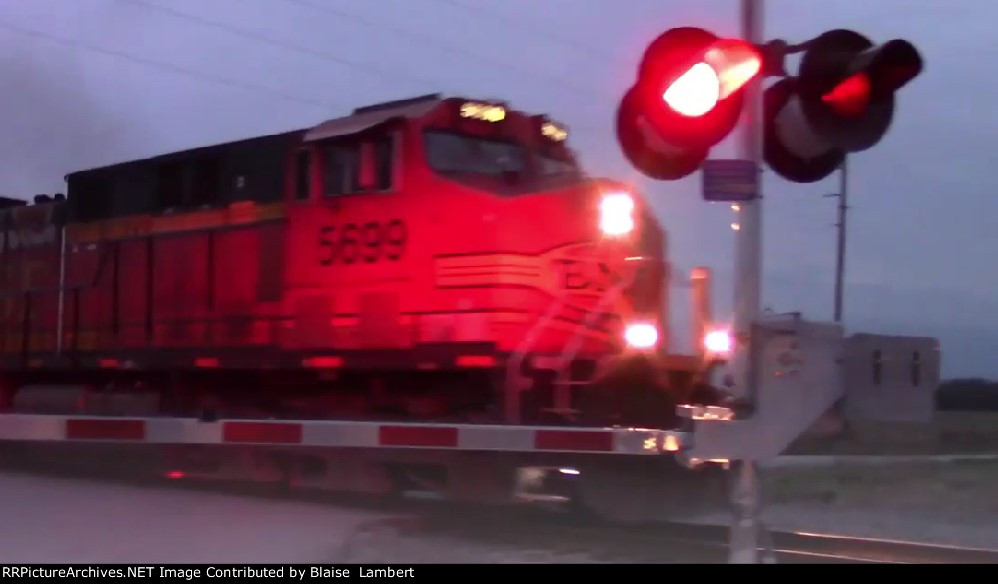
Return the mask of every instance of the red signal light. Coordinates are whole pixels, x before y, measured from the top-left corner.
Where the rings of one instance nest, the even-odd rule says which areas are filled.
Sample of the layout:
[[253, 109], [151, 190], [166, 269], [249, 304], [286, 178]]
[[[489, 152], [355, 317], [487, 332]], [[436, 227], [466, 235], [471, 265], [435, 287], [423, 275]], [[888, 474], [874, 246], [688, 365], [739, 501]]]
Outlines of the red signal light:
[[[765, 91], [763, 100], [764, 158], [771, 169], [784, 178], [799, 183], [811, 183], [822, 179], [839, 168], [846, 155], [867, 150], [879, 142], [891, 126], [895, 110], [896, 92], [920, 74], [923, 64], [919, 51], [908, 41], [897, 39], [878, 45], [864, 35], [850, 29], [833, 29], [801, 44], [804, 48], [797, 75], [785, 77]], [[771, 42], [773, 50], [786, 50]]]
[[829, 91], [822, 95], [822, 100], [838, 114], [847, 117], [860, 117], [865, 113], [870, 103], [871, 95], [871, 85], [869, 77], [864, 73], [858, 73], [845, 79]]
[[731, 133], [741, 116], [744, 103], [743, 87], [763, 72], [766, 59], [755, 45], [739, 39], [724, 39], [705, 29], [694, 27], [677, 27], [663, 32], [648, 45], [642, 57], [635, 82], [622, 99], [617, 114], [617, 136], [623, 152], [633, 166], [648, 177], [658, 180], [677, 180], [694, 172], [708, 156], [711, 148]]
[[753, 45], [736, 39], [721, 39], [708, 47], [703, 53], [702, 61], [695, 64], [670, 84], [661, 97], [669, 107], [679, 114], [689, 117], [703, 116], [714, 109], [720, 101], [730, 96], [742, 88], [760, 73], [762, 65], [762, 57]]
[[711, 111], [721, 98], [721, 82], [715, 70], [706, 63], [698, 63], [692, 67], [669, 86], [662, 96], [667, 105], [679, 114], [689, 117], [699, 117]]

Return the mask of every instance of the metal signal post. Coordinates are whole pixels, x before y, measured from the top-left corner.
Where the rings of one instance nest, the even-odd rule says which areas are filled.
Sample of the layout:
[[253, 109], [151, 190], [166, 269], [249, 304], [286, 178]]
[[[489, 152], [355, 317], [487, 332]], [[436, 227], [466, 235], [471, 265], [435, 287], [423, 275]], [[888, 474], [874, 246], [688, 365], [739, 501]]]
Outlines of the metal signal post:
[[844, 158], [840, 168], [840, 186], [839, 191], [836, 195], [838, 199], [837, 244], [834, 304], [834, 321], [841, 324], [843, 316], [843, 304], [844, 270], [846, 239], [846, 214], [848, 209], [847, 200], [847, 159]]
[[[734, 384], [740, 397], [750, 403], [754, 402], [756, 369], [751, 331], [760, 309], [762, 266], [762, 198], [761, 186], [755, 199], [741, 204], [739, 208], [740, 229], [736, 233], [736, 273], [734, 305], [734, 336], [738, 340], [734, 365]], [[729, 563], [758, 563], [760, 536], [764, 535], [765, 528], [760, 524], [761, 493], [757, 461], [751, 460], [733, 461], [732, 502], [735, 514], [730, 540]], [[762, 124], [760, 124], [762, 91], [761, 79], [756, 78], [746, 88], [745, 97], [746, 103], [739, 157], [753, 162], [761, 173]], [[741, 0], [741, 17], [742, 39], [752, 43], [762, 43], [763, 0]]]
[[[738, 354], [735, 365], [735, 387], [739, 395], [747, 401], [752, 402], [752, 379], [748, 348], [752, 323], [759, 313], [761, 292], [762, 210], [761, 180], [756, 199], [739, 204], [739, 230], [735, 232], [736, 238], [734, 301], [734, 322], [733, 333], [738, 342]], [[761, 151], [762, 133], [759, 121], [761, 113], [761, 80], [756, 78], [745, 89], [745, 104], [740, 150], [740, 158], [751, 161], [757, 172], [761, 173]], [[763, 0], [741, 0], [742, 38], [753, 43], [760, 42], [762, 35], [762, 20]]]

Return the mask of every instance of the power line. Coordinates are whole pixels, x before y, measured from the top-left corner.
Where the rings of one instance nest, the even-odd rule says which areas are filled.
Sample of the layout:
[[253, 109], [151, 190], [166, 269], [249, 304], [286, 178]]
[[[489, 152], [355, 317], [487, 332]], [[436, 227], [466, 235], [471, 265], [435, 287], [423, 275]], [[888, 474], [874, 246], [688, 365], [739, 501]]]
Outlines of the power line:
[[[28, 28], [6, 21], [0, 20], [0, 28], [14, 33], [41, 39], [58, 44], [124, 60], [140, 65], [158, 69], [219, 85], [266, 94], [281, 99], [328, 110], [349, 106], [345, 103], [308, 97], [257, 84], [194, 70], [170, 62], [151, 59], [126, 52], [106, 48], [87, 41], [67, 38]], [[203, 20], [198, 17], [140, 0], [118, 0], [178, 14], [196, 20]], [[576, 132], [598, 134], [604, 132], [592, 126], [575, 126], [572, 130]], [[353, 67], [363, 68], [368, 65], [342, 60], [334, 55], [328, 55], [329, 58]], [[238, 34], [256, 36], [255, 33], [232, 27]], [[261, 35], [259, 41], [280, 43], [281, 41]], [[228, 27], [222, 23], [216, 23], [205, 19], [211, 26]], [[287, 45], [294, 50], [300, 49], [295, 45]], [[327, 58], [326, 54], [322, 53], [321, 58]], [[394, 76], [393, 72], [385, 74]], [[307, 52], [311, 50], [301, 49]]]
[[[349, 60], [332, 53], [309, 48], [222, 22], [186, 12], [181, 11], [147, 0], [118, 0], [119, 2], [128, 3], [164, 13], [180, 19], [187, 20], [259, 42], [268, 44], [291, 51], [305, 54], [360, 70], [367, 75], [392, 80], [403, 78], [434, 88], [439, 88], [445, 84], [422, 77], [397, 71], [371, 64]], [[287, 0], [290, 2], [351, 18], [367, 26], [385, 29], [383, 25], [351, 13], [315, 4], [307, 0]], [[445, 50], [464, 56], [485, 59], [484, 57], [445, 45], [435, 44]], [[420, 42], [424, 42], [423, 37], [401, 29], [395, 29], [401, 34], [406, 34]], [[595, 128], [578, 128], [584, 131], [595, 131]], [[507, 63], [496, 62], [499, 66], [510, 67]]]
[[0, 28], [14, 33], [41, 39], [55, 43], [117, 58], [145, 66], [169, 71], [174, 73], [225, 86], [269, 94], [282, 99], [328, 110], [339, 104], [333, 102], [305, 97], [264, 86], [229, 78], [218, 76], [187, 68], [168, 62], [155, 60], [120, 51], [105, 48], [85, 41], [69, 39], [31, 29], [6, 21], [0, 20]]
[[[367, 75], [393, 80], [400, 78], [406, 78], [429, 87], [438, 88], [444, 84], [422, 77], [397, 71], [371, 64], [348, 60], [335, 54], [306, 47], [198, 15], [181, 11], [147, 0], [118, 0], [119, 2], [128, 3], [164, 13], [180, 19], [187, 20], [206, 26], [226, 31], [232, 34], [292, 51], [331, 61], [360, 70]], [[355, 14], [316, 4], [308, 0], [289, 0], [287, 1], [353, 19], [366, 26], [398, 31], [420, 42], [427, 42], [424, 37], [402, 29], [391, 29]], [[484, 59], [486, 58], [454, 47], [433, 42], [434, 46], [463, 56]], [[576, 128], [585, 131], [595, 132], [595, 128]], [[510, 65], [500, 62], [496, 62], [499, 66], [510, 67]]]
[[401, 36], [405, 36], [417, 42], [457, 55], [478, 59], [507, 69], [516, 70], [522, 74], [545, 80], [553, 84], [562, 86], [576, 92], [589, 93], [592, 89], [579, 86], [563, 79], [536, 71], [522, 68], [514, 64], [494, 59], [443, 43], [441, 43], [434, 38], [414, 33], [412, 31], [379, 23], [353, 13], [317, 3], [312, 0], [284, 0], [287, 2], [309, 7], [320, 12], [324, 12], [352, 20], [368, 27], [391, 32]]
[[179, 19], [195, 22], [204, 26], [215, 28], [239, 36], [285, 49], [291, 51], [309, 55], [317, 58], [334, 62], [360, 71], [369, 76], [390, 79], [404, 78], [429, 87], [440, 87], [438, 82], [403, 72], [382, 67], [374, 63], [364, 63], [347, 59], [330, 52], [313, 49], [305, 46], [292, 43], [256, 32], [179, 10], [146, 0], [118, 0], [119, 2], [128, 3], [167, 14]]
[[499, 19], [525, 31], [538, 35], [548, 41], [554, 42], [578, 50], [582, 50], [602, 58], [610, 60], [616, 60], [617, 56], [598, 49], [598, 45], [594, 43], [587, 43], [563, 36], [553, 35], [548, 31], [535, 26], [531, 26], [520, 20], [516, 19], [497, 10], [483, 7], [481, 3], [472, 5], [458, 0], [437, 0], [435, 1], [453, 6], [470, 13], [477, 13], [487, 19]]

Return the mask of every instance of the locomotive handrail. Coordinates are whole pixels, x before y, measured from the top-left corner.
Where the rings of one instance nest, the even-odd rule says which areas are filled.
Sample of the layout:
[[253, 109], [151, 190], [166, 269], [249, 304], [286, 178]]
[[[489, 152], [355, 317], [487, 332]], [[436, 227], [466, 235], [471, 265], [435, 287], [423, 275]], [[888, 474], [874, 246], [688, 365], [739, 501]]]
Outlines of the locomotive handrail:
[[540, 331], [544, 329], [555, 315], [566, 303], [565, 297], [563, 296], [556, 301], [551, 303], [550, 307], [544, 314], [526, 333], [523, 340], [513, 353], [507, 363], [507, 371], [504, 398], [505, 418], [508, 423], [519, 423], [521, 416], [519, 395], [521, 390], [522, 377], [520, 370], [526, 354], [535, 341]]
[[[566, 344], [561, 356], [561, 363], [571, 360], [579, 350], [583, 341], [584, 332], [590, 330], [596, 319], [605, 314], [603, 309], [615, 299], [624, 290], [632, 285], [640, 268], [634, 267], [629, 274], [604, 293], [597, 305], [590, 310], [583, 323], [578, 324], [576, 335]], [[560, 389], [567, 387], [567, 378], [570, 373], [570, 367], [560, 367], [555, 383], [555, 393], [557, 402]], [[647, 258], [642, 257], [635, 261], [636, 265]], [[556, 403], [555, 408], [559, 407]]]
[[[520, 369], [527, 353], [539, 334], [555, 316], [560, 309], [566, 305], [566, 298], [562, 296], [552, 303], [547, 310], [526, 333], [523, 340], [513, 353], [507, 363], [507, 369], [505, 393], [505, 416], [508, 421], [519, 422], [521, 414], [519, 404], [519, 397], [522, 381]], [[585, 332], [591, 329], [595, 320], [605, 314], [604, 309], [620, 292], [633, 284], [639, 269], [637, 266], [603, 294], [596, 306], [589, 310], [584, 321], [577, 326], [576, 333], [567, 343], [560, 356], [560, 363], [569, 360], [578, 352]], [[556, 392], [565, 384], [565, 377], [571, 368], [566, 366], [559, 369], [555, 384]]]

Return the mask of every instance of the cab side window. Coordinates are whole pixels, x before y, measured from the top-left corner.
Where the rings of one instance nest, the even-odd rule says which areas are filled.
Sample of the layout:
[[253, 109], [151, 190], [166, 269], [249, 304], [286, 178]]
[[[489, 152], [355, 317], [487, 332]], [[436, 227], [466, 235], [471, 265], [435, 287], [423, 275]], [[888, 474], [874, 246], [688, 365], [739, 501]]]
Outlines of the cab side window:
[[350, 194], [386, 192], [395, 190], [396, 150], [396, 135], [392, 133], [380, 133], [375, 135], [359, 137], [355, 136], [330, 141], [323, 146], [322, 153], [324, 194], [328, 197]]
[[310, 198], [312, 179], [312, 161], [310, 149], [302, 148], [295, 152], [295, 200], [305, 202]]
[[360, 144], [338, 141], [327, 144], [323, 150], [323, 171], [324, 195], [329, 196], [334, 196], [353, 193], [353, 186], [357, 181], [356, 177], [360, 168]]
[[373, 152], [375, 180], [375, 185], [377, 190], [384, 191], [394, 190], [394, 185], [396, 141], [395, 133], [380, 135], [373, 143]]

